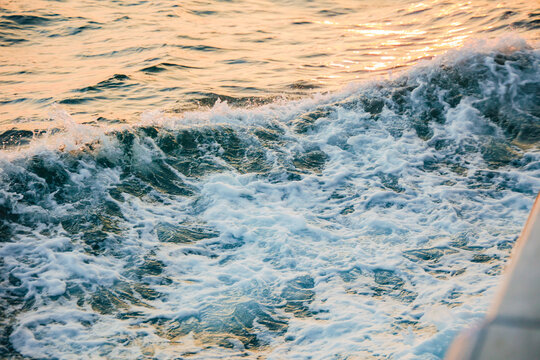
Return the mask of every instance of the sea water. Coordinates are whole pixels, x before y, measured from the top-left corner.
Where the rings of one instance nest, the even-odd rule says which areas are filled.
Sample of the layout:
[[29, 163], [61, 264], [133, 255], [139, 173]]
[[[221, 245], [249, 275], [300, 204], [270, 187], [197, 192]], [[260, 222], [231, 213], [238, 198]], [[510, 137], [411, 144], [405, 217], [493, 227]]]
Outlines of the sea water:
[[189, 1], [181, 4], [167, 1], [42, 1], [1, 4], [0, 104], [0, 358], [208, 359], [213, 358], [324, 359], [441, 359], [455, 335], [484, 316], [511, 250], [540, 187], [540, 49], [538, 45], [539, 7], [537, 2], [435, 1], [419, 2], [393, 1], [368, 2], [282, 1]]

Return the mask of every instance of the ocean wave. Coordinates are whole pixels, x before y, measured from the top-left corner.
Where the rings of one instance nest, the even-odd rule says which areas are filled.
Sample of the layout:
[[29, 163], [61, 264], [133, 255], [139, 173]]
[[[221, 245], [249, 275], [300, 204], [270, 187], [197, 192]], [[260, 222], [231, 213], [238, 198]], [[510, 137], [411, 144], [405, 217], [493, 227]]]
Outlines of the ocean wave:
[[4, 147], [0, 164], [0, 310], [1, 316], [0, 354], [5, 357], [20, 355], [39, 358], [89, 354], [116, 358], [189, 356], [196, 358], [255, 356], [261, 353], [270, 358], [343, 358], [351, 356], [440, 359], [456, 331], [483, 315], [493, 287], [540, 186], [540, 53], [536, 47], [516, 38], [506, 38], [494, 43], [477, 43], [422, 64], [394, 79], [355, 84], [340, 92], [323, 94], [295, 101], [277, 101], [260, 106], [233, 106], [219, 99], [210, 110], [186, 112], [176, 117], [158, 112], [145, 113], [140, 124], [109, 127], [75, 124], [62, 109], [55, 110], [54, 132], [11, 130], [0, 135]]

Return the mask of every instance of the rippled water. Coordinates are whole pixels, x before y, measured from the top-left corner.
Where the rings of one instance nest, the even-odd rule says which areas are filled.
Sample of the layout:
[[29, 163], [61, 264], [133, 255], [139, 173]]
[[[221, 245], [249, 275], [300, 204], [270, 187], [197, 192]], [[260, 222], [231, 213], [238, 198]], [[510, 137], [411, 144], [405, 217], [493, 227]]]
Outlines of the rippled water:
[[[441, 359], [457, 332], [483, 317], [513, 244], [540, 188], [540, 49], [537, 42], [540, 11], [536, 2], [381, 1], [375, 6], [366, 2], [186, 2], [60, 2], [2, 3], [0, 86], [2, 120], [0, 162], [0, 358], [207, 359], [211, 358], [328, 359]], [[462, 46], [471, 37], [483, 38]]]
[[240, 105], [264, 102], [280, 96], [294, 97], [315, 92], [333, 91], [352, 81], [399, 72], [420, 60], [427, 59], [460, 46], [470, 37], [496, 37], [509, 31], [517, 32], [532, 40], [539, 40], [540, 8], [537, 1], [454, 1], [432, 0], [419, 2], [397, 0], [365, 1], [183, 1], [38, 1], [11, 1], [0, 3], [0, 101], [0, 124], [7, 125], [27, 121], [47, 120], [51, 104], [58, 103], [80, 122], [132, 122], [142, 111], [160, 109], [174, 112], [214, 103], [218, 97]]

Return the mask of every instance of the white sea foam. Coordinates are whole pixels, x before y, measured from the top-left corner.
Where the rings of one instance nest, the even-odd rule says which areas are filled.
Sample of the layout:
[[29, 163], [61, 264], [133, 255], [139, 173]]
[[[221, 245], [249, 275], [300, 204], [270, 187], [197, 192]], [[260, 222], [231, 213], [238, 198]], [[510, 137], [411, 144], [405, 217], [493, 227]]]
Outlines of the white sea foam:
[[[162, 132], [196, 131], [201, 140], [206, 131], [233, 131], [242, 149], [264, 149], [257, 164], [270, 170], [241, 171], [250, 160], [246, 153], [239, 163], [226, 159], [238, 146], [227, 147], [214, 138], [196, 147], [223, 169], [191, 177], [173, 167], [174, 181], [192, 186], [195, 195], [183, 196], [162, 190], [156, 163], [173, 162], [155, 138], [136, 136], [127, 146], [117, 135], [89, 134], [78, 125], [67, 134], [77, 134], [63, 153], [37, 144], [2, 164], [4, 174], [22, 174], [35, 155], [50, 160], [50, 166], [63, 165], [75, 190], [88, 192], [63, 203], [58, 188], [33, 204], [21, 200], [24, 195], [7, 186], [1, 190], [0, 205], [9, 208], [14, 217], [11, 242], [1, 243], [2, 267], [15, 278], [9, 289], [20, 292], [28, 304], [14, 315], [10, 344], [21, 354], [31, 357], [175, 358], [187, 353], [193, 358], [226, 358], [263, 355], [273, 359], [379, 358], [440, 359], [456, 332], [483, 316], [509, 249], [518, 234], [540, 184], [540, 154], [532, 147], [519, 148], [505, 142], [505, 130], [473, 105], [494, 94], [515, 99], [514, 86], [540, 79], [522, 78], [515, 68], [492, 69], [480, 92], [461, 97], [455, 106], [441, 100], [444, 123], [429, 122], [430, 139], [422, 139], [410, 124], [430, 105], [427, 93], [442, 65], [450, 68], [480, 58], [489, 63], [500, 46], [479, 51], [462, 50], [404, 75], [417, 88], [411, 94], [412, 112], [401, 113], [389, 103], [392, 82], [369, 84], [335, 94], [251, 109], [233, 108], [219, 101], [210, 112], [191, 112], [179, 118], [164, 118], [163, 114], [145, 114], [144, 124], [158, 124]], [[71, 215], [104, 216], [119, 209], [122, 217], [99, 219], [111, 230], [101, 239], [106, 249], [90, 251], [83, 236], [103, 236], [95, 229], [80, 228], [74, 233], [64, 219]], [[123, 167], [157, 187], [141, 195], [125, 190], [120, 199], [109, 192], [128, 178]], [[160, 241], [158, 231], [198, 225], [211, 234], [194, 240]], [[493, 155], [483, 148], [493, 143], [496, 152], [499, 142], [517, 154], [514, 161], [490, 166]], [[252, 132], [257, 129], [279, 129], [276, 141], [263, 148]], [[68, 151], [75, 153], [87, 142], [95, 142], [96, 151], [83, 150], [77, 166], [70, 165]], [[306, 131], [297, 131], [299, 115], [320, 112]], [[362, 100], [386, 98], [380, 110], [371, 111]], [[32, 174], [28, 191], [38, 191], [47, 182]], [[508, 52], [529, 51], [519, 40]], [[435, 89], [433, 93], [442, 99], [449, 90]], [[146, 290], [125, 290], [144, 285]], [[100, 166], [99, 161], [117, 165]]]

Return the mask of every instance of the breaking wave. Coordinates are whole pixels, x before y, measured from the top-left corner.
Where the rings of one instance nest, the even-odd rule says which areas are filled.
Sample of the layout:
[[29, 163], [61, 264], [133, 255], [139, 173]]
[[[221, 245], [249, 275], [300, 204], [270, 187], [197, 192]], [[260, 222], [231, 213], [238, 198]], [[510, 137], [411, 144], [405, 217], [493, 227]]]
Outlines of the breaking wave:
[[62, 358], [73, 354], [120, 358], [230, 358], [261, 355], [271, 358], [398, 358], [433, 359], [442, 357], [454, 334], [484, 314], [493, 288], [540, 186], [540, 51], [518, 39], [506, 39], [495, 45], [471, 46], [418, 66], [396, 79], [364, 83], [339, 92], [296, 101], [281, 101], [257, 107], [233, 107], [219, 100], [210, 111], [188, 112], [174, 119], [159, 113], [147, 113], [143, 124], [111, 130], [74, 124], [59, 110], [56, 116], [68, 125], [53, 131], [10, 130], [0, 135], [4, 150], [0, 162], [0, 353], [1, 357]]

